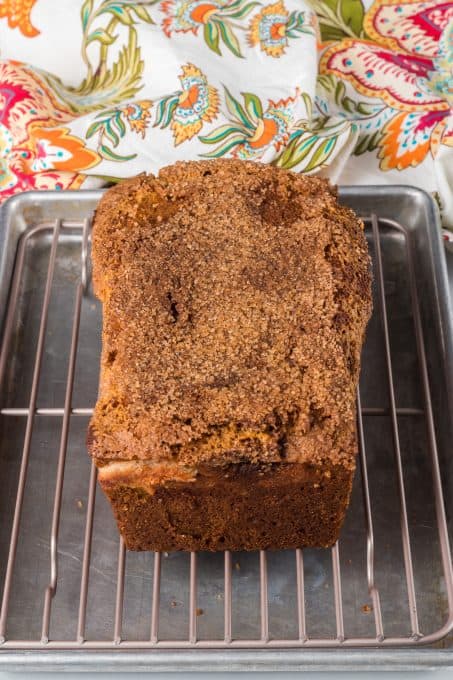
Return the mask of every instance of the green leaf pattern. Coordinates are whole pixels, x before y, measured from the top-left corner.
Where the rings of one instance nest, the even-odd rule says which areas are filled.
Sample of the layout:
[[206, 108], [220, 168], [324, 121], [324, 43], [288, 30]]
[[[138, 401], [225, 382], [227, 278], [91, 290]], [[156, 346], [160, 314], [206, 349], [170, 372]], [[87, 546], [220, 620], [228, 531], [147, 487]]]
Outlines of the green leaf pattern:
[[97, 151], [101, 157], [106, 160], [118, 162], [123, 162], [132, 160], [136, 158], [136, 154], [122, 154], [112, 151], [118, 147], [122, 139], [126, 136], [127, 130], [125, 122], [126, 120], [131, 130], [144, 136], [152, 105], [152, 101], [144, 100], [143, 101], [126, 104], [122, 107], [104, 111], [96, 116], [95, 119], [88, 128], [86, 132], [86, 139], [96, 137], [97, 141]]
[[288, 11], [283, 0], [277, 0], [277, 2], [266, 5], [252, 17], [249, 28], [248, 39], [250, 46], [257, 47], [267, 55], [276, 58], [282, 57], [286, 53], [290, 40], [299, 38], [304, 34], [314, 36], [314, 24], [313, 17], [309, 17], [305, 11]]
[[323, 74], [318, 77], [316, 103], [319, 111], [323, 114], [325, 119], [335, 117], [354, 124], [358, 131], [358, 139], [353, 152], [356, 155], [361, 155], [366, 152], [376, 150], [381, 142], [385, 125], [395, 114], [394, 110], [386, 105], [380, 100], [369, 101], [365, 99], [358, 99], [356, 94], [350, 86], [332, 74]]
[[[178, 132], [178, 118], [184, 89], [162, 97], [156, 102], [153, 127], [163, 129], [172, 126], [176, 144], [194, 137], [212, 149], [201, 155], [211, 158], [230, 156], [258, 159], [272, 147], [275, 165], [311, 172], [327, 164], [347, 123], [341, 120], [330, 126], [322, 116], [322, 103], [312, 121], [314, 103], [308, 94], [298, 92], [287, 100], [263, 102], [257, 94], [249, 91], [235, 96], [224, 86], [223, 95], [223, 110], [229, 122], [213, 128], [206, 135], [196, 134], [202, 124], [192, 116], [187, 131]], [[169, 38], [176, 38], [179, 33], [200, 34], [211, 52], [221, 58], [224, 47], [235, 57], [244, 58], [244, 38], [252, 49], [258, 44], [265, 54], [274, 57], [283, 55], [291, 39], [296, 39], [305, 34], [313, 34], [313, 28], [304, 11], [288, 11], [283, 0], [271, 3], [246, 0], [165, 0], [160, 7], [164, 14], [162, 29]], [[74, 109], [83, 110], [84, 103], [94, 89], [105, 91], [105, 103], [119, 104], [126, 96], [133, 97], [137, 94], [143, 68], [136, 40], [135, 22], [155, 23], [145, 5], [154, 6], [158, 0], [142, 3], [125, 0], [103, 0], [98, 6], [91, 0], [85, 0], [80, 11], [84, 36], [82, 51], [88, 67], [87, 77], [79, 87], [65, 93], [68, 102]], [[86, 131], [86, 139], [97, 139], [97, 151], [104, 160], [122, 162], [132, 159], [135, 155], [119, 153], [118, 148], [126, 132], [125, 109], [118, 106], [98, 114]], [[361, 0], [328, 0], [320, 6], [317, 0], [312, 0], [316, 7], [322, 31], [342, 31], [342, 35], [360, 35], [363, 12]], [[334, 97], [344, 112], [367, 115], [366, 103], [356, 103], [345, 93], [343, 83], [336, 83]], [[106, 65], [108, 51], [118, 38], [117, 25], [123, 26], [129, 33], [128, 44], [124, 46], [110, 69]], [[92, 42], [100, 45], [99, 61], [96, 69], [89, 60], [86, 49]], [[306, 112], [306, 118], [295, 122], [294, 115], [297, 101]], [[108, 20], [107, 25], [98, 25], [104, 15]], [[377, 143], [375, 134], [370, 140], [370, 145]], [[141, 132], [145, 134], [147, 114]], [[326, 81], [325, 85], [332, 90], [333, 84]]]
[[[306, 172], [316, 172], [332, 162], [345, 144], [354, 144], [354, 153], [360, 154], [377, 149], [381, 141], [386, 112], [380, 102], [358, 97], [349, 84], [328, 73], [318, 76], [316, 97], [295, 87], [290, 95], [283, 99], [274, 78], [273, 83], [280, 95], [269, 92], [236, 89], [233, 82], [215, 87], [198, 67], [189, 63], [182, 67], [181, 86], [169, 94], [161, 94], [153, 101], [136, 99], [144, 86], [144, 66], [138, 28], [145, 25], [151, 37], [160, 34], [160, 40], [171, 39], [182, 48], [192, 39], [205, 47], [213, 64], [219, 64], [217, 76], [221, 73], [220, 59], [246, 59], [253, 53], [263, 60], [287, 57], [290, 47], [303, 39], [314, 42], [316, 13], [322, 41], [366, 38], [363, 27], [365, 12], [362, 0], [309, 0], [313, 13], [289, 0], [83, 0], [80, 10], [82, 37], [81, 54], [87, 70], [80, 85], [69, 87], [50, 75], [49, 81], [56, 95], [74, 115], [87, 116], [84, 138], [102, 159], [111, 163], [124, 163], [138, 158], [124, 143], [130, 132], [146, 137], [170, 128], [174, 147], [184, 142], [196, 144], [194, 154], [206, 158], [233, 157], [271, 162], [280, 167]], [[151, 65], [151, 76], [161, 66]]]
[[247, 26], [246, 19], [254, 9], [261, 5], [259, 1], [237, 0], [165, 0], [161, 6], [165, 14], [162, 26], [165, 34], [170, 38], [180, 33], [191, 33], [195, 35], [201, 34], [209, 49], [220, 57], [223, 53], [221, 47], [225, 47], [233, 55], [240, 58], [244, 57], [238, 33], [245, 33]]
[[363, 21], [365, 13], [362, 0], [310, 0], [310, 3], [317, 15], [322, 39], [325, 42], [333, 40], [340, 40], [346, 37], [355, 38], [361, 38], [366, 37], [363, 28]]
[[[317, 109], [314, 117], [311, 113], [315, 107], [308, 94], [296, 92], [294, 97], [276, 102], [268, 100], [266, 107], [257, 95], [249, 92], [242, 93], [240, 100], [224, 87], [224, 98], [226, 113], [230, 120], [230, 124], [224, 124], [213, 129], [209, 134], [199, 137], [201, 142], [214, 148], [201, 155], [206, 158], [233, 157], [248, 160], [259, 160], [272, 149], [275, 151], [272, 163], [276, 166], [308, 173], [316, 172], [328, 165], [342, 146], [356, 139], [358, 129], [356, 125], [340, 118], [330, 119], [323, 117]], [[306, 112], [306, 117], [296, 120], [295, 113], [299, 106]]]
[[[128, 0], [103, 0], [97, 5], [91, 0], [85, 0], [81, 8], [82, 38], [81, 55], [86, 67], [86, 75], [80, 84], [74, 87], [66, 86], [57, 77], [49, 76], [48, 80], [57, 94], [74, 113], [81, 114], [102, 109], [115, 104], [119, 104], [135, 96], [144, 85], [141, 81], [144, 65], [137, 39], [136, 22], [154, 23], [146, 7], [157, 4], [158, 0], [146, 0], [139, 3]], [[108, 63], [109, 49], [118, 42], [119, 35], [118, 26], [124, 27], [127, 32], [127, 37], [112, 63]], [[97, 58], [93, 59], [87, 48], [97, 44], [99, 48]]]

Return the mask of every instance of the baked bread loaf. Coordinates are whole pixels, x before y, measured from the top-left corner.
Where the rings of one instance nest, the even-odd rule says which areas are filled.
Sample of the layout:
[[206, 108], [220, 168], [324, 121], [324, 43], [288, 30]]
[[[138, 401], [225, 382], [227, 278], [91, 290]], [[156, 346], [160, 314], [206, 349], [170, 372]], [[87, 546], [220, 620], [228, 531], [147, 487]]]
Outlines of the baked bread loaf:
[[93, 228], [92, 254], [94, 291], [103, 304], [103, 323], [100, 394], [89, 429], [88, 448], [98, 468], [98, 480], [110, 501], [127, 548], [135, 550], [242, 550], [332, 545], [337, 539], [349, 500], [356, 459], [355, 397], [363, 336], [371, 308], [369, 256], [361, 222], [351, 210], [338, 204], [334, 189], [324, 180], [302, 176], [275, 167], [233, 160], [178, 163], [161, 171], [158, 177], [141, 175], [107, 190], [97, 209]]

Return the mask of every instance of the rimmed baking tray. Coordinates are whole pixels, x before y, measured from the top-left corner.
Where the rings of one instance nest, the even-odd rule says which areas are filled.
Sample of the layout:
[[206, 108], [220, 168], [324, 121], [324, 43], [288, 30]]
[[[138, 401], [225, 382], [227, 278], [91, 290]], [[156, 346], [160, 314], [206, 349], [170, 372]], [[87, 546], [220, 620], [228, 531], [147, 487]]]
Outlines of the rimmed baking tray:
[[431, 198], [420, 190], [401, 187], [341, 188], [341, 199], [363, 216], [374, 265], [374, 312], [367, 334], [359, 394], [358, 432], [361, 448], [351, 507], [339, 542], [333, 549], [229, 554], [133, 554], [125, 551], [85, 450], [86, 425], [97, 394], [101, 311], [90, 290], [89, 263], [90, 218], [102, 192], [28, 193], [9, 200], [1, 212], [0, 310], [2, 343], [0, 358], [0, 586], [3, 590], [0, 623], [0, 667], [9, 669], [134, 670], [269, 670], [389, 668], [410, 669], [453, 665], [453, 584], [450, 545], [453, 486], [451, 443], [453, 376], [452, 320], [437, 210]]

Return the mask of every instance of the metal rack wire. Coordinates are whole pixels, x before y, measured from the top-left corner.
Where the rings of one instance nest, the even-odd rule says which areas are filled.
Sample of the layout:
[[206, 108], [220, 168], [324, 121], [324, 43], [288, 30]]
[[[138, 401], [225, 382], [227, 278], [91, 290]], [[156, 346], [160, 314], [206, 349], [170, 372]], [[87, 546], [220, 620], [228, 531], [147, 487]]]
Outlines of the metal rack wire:
[[[342, 575], [340, 556], [342, 548], [342, 539], [331, 549], [331, 563], [336, 634], [332, 637], [312, 636], [307, 621], [306, 606], [304, 550], [294, 551], [296, 586], [294, 593], [297, 615], [297, 634], [294, 638], [276, 637], [270, 634], [268, 588], [268, 555], [264, 550], [259, 553], [259, 594], [260, 633], [256, 639], [234, 638], [232, 622], [233, 617], [232, 586], [233, 559], [230, 552], [224, 553], [223, 580], [223, 636], [213, 639], [199, 639], [197, 601], [198, 555], [191, 552], [189, 568], [188, 634], [184, 640], [165, 639], [159, 634], [162, 554], [154, 554], [151, 602], [149, 608], [149, 635], [147, 640], [125, 639], [122, 632], [125, 597], [126, 550], [120, 538], [118, 548], [113, 634], [110, 640], [91, 639], [87, 632], [87, 607], [93, 537], [96, 488], [96, 468], [92, 463], [88, 486], [83, 554], [81, 565], [76, 638], [70, 641], [49, 636], [53, 602], [59, 583], [59, 534], [69, 430], [71, 418], [91, 415], [91, 407], [73, 408], [73, 389], [76, 372], [82, 302], [89, 288], [89, 220], [77, 221], [58, 220], [39, 224], [25, 233], [20, 242], [11, 287], [0, 358], [0, 386], [9, 368], [10, 351], [28, 241], [40, 234], [51, 234], [51, 244], [28, 405], [19, 408], [7, 407], [0, 409], [1, 418], [20, 417], [25, 420], [25, 430], [2, 596], [0, 620], [0, 649], [100, 649], [123, 648], [149, 649], [158, 648], [319, 648], [411, 646], [436, 642], [453, 630], [453, 574], [427, 364], [410, 231], [397, 222], [372, 215], [365, 219], [368, 236], [374, 247], [374, 268], [378, 306], [375, 312], [380, 318], [383, 336], [389, 407], [362, 407], [361, 394], [357, 393], [358, 413], [359, 464], [361, 476], [363, 509], [366, 525], [366, 578], [374, 620], [374, 634], [361, 636], [348, 636], [344, 621]], [[61, 428], [50, 531], [50, 574], [43, 600], [40, 639], [15, 639], [8, 636], [9, 610], [17, 560], [17, 552], [34, 425], [39, 416], [60, 418]], [[423, 633], [420, 626], [417, 607], [417, 593], [408, 516], [405, 474], [400, 445], [399, 417], [422, 416], [426, 427], [442, 571], [445, 587], [448, 614], [445, 623], [435, 630]], [[407, 634], [387, 636], [381, 606], [380, 591], [375, 579], [375, 551], [374, 520], [368, 473], [367, 446], [363, 418], [383, 415], [390, 417], [393, 442], [394, 467], [397, 484], [409, 630]], [[404, 239], [411, 305], [424, 408], [399, 408], [396, 400], [380, 234], [382, 229], [392, 230]], [[69, 231], [79, 233], [81, 255], [79, 277], [76, 287], [64, 404], [57, 408], [38, 407], [38, 394], [44, 354], [50, 301], [60, 237]]]

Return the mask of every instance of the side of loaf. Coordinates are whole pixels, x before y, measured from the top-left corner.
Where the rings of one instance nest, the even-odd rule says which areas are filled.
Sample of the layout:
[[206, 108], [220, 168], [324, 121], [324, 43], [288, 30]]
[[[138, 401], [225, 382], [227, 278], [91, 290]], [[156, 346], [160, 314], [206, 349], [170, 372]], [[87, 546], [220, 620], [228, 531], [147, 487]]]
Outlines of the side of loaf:
[[129, 550], [228, 550], [330, 546], [337, 540], [350, 497], [356, 458], [355, 398], [363, 337], [371, 309], [369, 258], [362, 224], [352, 211], [340, 205], [332, 188], [324, 180], [302, 176], [269, 166], [232, 160], [178, 163], [161, 171], [158, 177], [143, 175], [124, 182], [106, 192], [96, 212], [93, 229], [92, 259], [94, 291], [103, 304], [103, 333], [99, 398], [89, 427], [88, 448], [98, 468], [98, 480], [111, 503], [121, 533]]

